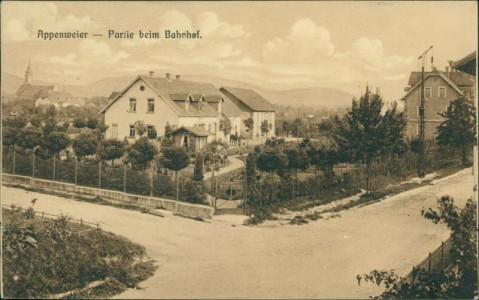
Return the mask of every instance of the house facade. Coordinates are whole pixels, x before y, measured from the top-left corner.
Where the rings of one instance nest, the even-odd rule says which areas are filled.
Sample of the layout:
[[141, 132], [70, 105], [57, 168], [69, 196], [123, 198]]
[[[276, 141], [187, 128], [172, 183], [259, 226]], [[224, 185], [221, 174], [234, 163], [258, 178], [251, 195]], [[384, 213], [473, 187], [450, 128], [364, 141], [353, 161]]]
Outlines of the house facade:
[[[253, 119], [253, 127], [252, 132], [248, 134], [253, 138], [267, 137], [271, 137], [275, 135], [275, 109], [273, 105], [253, 90], [240, 88], [227, 87], [223, 87], [219, 90], [242, 111], [241, 118], [243, 121], [249, 118]], [[266, 121], [270, 130], [266, 133], [263, 133], [260, 126]]]
[[132, 142], [140, 137], [136, 125], [140, 121], [144, 123], [149, 131], [156, 131], [157, 136], [164, 136], [166, 127], [170, 125], [175, 134], [175, 140], [177, 145], [191, 148], [190, 145], [194, 145], [196, 150], [213, 141], [228, 141], [230, 134], [225, 135], [220, 126], [222, 119], [229, 118], [232, 126], [231, 134], [235, 133], [235, 129], [241, 133], [241, 111], [234, 106], [217, 88], [210, 84], [186, 81], [181, 80], [179, 75], [174, 79], [168, 74], [164, 77], [156, 77], [152, 71], [148, 76], [140, 75], [123, 90], [117, 93], [112, 93], [108, 104], [99, 113], [104, 114], [105, 124], [109, 126], [106, 132], [106, 138], [127, 139]]
[[[466, 73], [447, 67], [445, 72], [434, 69], [429, 72], [425, 72], [424, 79], [425, 111], [425, 140], [433, 140], [437, 134], [437, 126], [441, 124], [445, 119], [438, 114], [444, 112], [452, 101], [462, 96], [468, 99], [474, 99], [474, 93], [475, 77]], [[411, 72], [407, 86], [405, 89], [406, 93], [401, 100], [404, 101], [404, 111], [407, 122], [406, 137], [412, 139], [419, 136], [419, 111], [421, 96], [421, 72]]]

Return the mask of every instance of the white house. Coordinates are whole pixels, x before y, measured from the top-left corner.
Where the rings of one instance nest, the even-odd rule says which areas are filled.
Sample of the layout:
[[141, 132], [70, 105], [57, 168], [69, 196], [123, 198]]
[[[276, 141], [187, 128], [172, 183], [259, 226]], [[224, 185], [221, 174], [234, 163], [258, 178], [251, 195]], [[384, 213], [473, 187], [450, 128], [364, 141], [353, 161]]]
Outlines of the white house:
[[[190, 130], [182, 131], [194, 134], [199, 133], [202, 139], [207, 135], [207, 142], [218, 140], [228, 141], [229, 137], [220, 130], [220, 122], [222, 118], [228, 117], [232, 122], [232, 135], [235, 130], [241, 131], [241, 113], [217, 88], [210, 84], [193, 82], [181, 80], [179, 74], [173, 80], [168, 72], [165, 77], [155, 77], [153, 71], [148, 75], [139, 75], [121, 92], [113, 93], [108, 104], [99, 113], [104, 114], [105, 124], [109, 126], [106, 132], [106, 138], [124, 139], [125, 137], [132, 141], [139, 138], [135, 125], [137, 121], [141, 121], [148, 127], [148, 131], [156, 130], [158, 136], [164, 136], [165, 128], [168, 124], [175, 130], [183, 127]], [[190, 145], [186, 134], [179, 144], [184, 145]]]
[[223, 87], [219, 90], [242, 111], [242, 117], [243, 121], [249, 118], [253, 118], [253, 128], [250, 134], [252, 138], [257, 138], [263, 136], [261, 129], [262, 122], [267, 121], [269, 129], [266, 136], [270, 137], [275, 135], [275, 109], [273, 105], [256, 92], [250, 89], [227, 87]]

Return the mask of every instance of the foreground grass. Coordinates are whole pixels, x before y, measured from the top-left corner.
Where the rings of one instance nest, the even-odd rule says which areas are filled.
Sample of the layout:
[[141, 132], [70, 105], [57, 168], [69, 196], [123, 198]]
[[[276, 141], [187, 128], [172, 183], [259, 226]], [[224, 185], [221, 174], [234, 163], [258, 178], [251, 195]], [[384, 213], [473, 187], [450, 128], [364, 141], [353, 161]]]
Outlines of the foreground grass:
[[[145, 248], [113, 234], [69, 222], [67, 217], [62, 216], [57, 219], [43, 219], [34, 215], [33, 211], [7, 210], [3, 209], [3, 242], [2, 246], [4, 297], [9, 298], [44, 298], [54, 296], [65, 298], [101, 298], [110, 297], [123, 291], [127, 288], [136, 287], [138, 283], [153, 275], [156, 268], [151, 261], [145, 261]], [[98, 283], [87, 290], [85, 287], [94, 282]]]

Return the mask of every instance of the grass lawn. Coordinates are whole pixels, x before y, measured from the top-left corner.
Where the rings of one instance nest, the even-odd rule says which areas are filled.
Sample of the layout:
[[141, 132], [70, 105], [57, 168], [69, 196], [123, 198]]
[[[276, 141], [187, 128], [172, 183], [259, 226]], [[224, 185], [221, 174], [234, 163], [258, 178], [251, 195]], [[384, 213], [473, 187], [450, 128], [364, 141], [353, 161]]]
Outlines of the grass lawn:
[[[2, 209], [3, 223], [3, 270], [4, 298], [46, 298], [55, 295], [64, 298], [101, 298], [110, 297], [123, 291], [127, 288], [136, 287], [138, 283], [153, 275], [156, 268], [151, 260], [146, 260], [145, 249], [141, 246], [133, 243], [122, 237], [86, 226], [70, 222], [67, 217], [62, 216], [57, 219], [45, 219], [29, 211]], [[95, 282], [95, 286], [85, 289], [89, 285]]]

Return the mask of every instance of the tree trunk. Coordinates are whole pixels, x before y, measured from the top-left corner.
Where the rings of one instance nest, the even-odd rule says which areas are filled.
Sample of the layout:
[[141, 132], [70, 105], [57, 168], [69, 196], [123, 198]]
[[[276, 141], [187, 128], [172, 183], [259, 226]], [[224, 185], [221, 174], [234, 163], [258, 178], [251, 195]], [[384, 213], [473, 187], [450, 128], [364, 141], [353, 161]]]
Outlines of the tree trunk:
[[371, 194], [371, 159], [367, 158], [369, 159], [366, 159], [366, 174], [367, 172], [366, 181], [366, 185], [367, 193], [370, 194]]
[[179, 198], [179, 186], [178, 175], [178, 171], [175, 171], [175, 175], [176, 187], [176, 195], [175, 199], [178, 200]]

